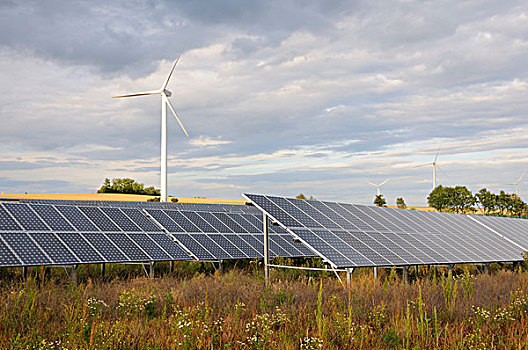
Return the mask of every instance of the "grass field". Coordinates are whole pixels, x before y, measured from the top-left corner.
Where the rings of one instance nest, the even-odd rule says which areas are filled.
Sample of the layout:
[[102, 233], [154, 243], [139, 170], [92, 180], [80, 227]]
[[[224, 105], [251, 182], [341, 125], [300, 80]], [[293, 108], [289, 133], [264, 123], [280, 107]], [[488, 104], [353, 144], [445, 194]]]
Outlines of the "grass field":
[[456, 270], [457, 276], [442, 277], [438, 269], [420, 269], [410, 282], [402, 281], [393, 270], [382, 270], [378, 280], [372, 279], [372, 269], [355, 272], [350, 289], [346, 289], [329, 274], [292, 271], [272, 271], [271, 287], [264, 288], [262, 272], [255, 264], [246, 262], [229, 268], [222, 274], [213, 272], [207, 263], [177, 263], [175, 273], [169, 273], [165, 264], [157, 268], [161, 276], [151, 280], [141, 276], [139, 268], [132, 266], [110, 265], [106, 279], [97, 278], [97, 266], [82, 266], [79, 272], [79, 285], [72, 285], [60, 269], [48, 270], [33, 268], [27, 281], [20, 280], [18, 269], [1, 269], [0, 304], [0, 349], [317, 349], [520, 349], [528, 347], [528, 273], [494, 267], [489, 274], [477, 274], [469, 268]]

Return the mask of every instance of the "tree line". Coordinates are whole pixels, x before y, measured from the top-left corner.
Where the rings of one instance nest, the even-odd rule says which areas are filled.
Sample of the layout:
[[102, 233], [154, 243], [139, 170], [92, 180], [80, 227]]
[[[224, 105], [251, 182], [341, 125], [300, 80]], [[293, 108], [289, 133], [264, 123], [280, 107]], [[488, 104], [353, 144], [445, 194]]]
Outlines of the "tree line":
[[113, 193], [132, 194], [145, 195], [156, 196], [160, 196], [160, 190], [155, 188], [154, 186], [145, 187], [144, 183], [137, 183], [134, 179], [128, 178], [115, 178], [110, 181], [110, 179], [106, 178], [103, 184], [97, 193]]
[[480, 189], [475, 195], [465, 186], [446, 187], [439, 185], [431, 192], [427, 198], [429, 206], [439, 211], [447, 211], [457, 213], [467, 213], [476, 211], [477, 208], [482, 210], [482, 213], [486, 215], [499, 215], [522, 216], [527, 214], [528, 210], [527, 204], [515, 193], [507, 193], [501, 190], [499, 194], [493, 193], [485, 188]]

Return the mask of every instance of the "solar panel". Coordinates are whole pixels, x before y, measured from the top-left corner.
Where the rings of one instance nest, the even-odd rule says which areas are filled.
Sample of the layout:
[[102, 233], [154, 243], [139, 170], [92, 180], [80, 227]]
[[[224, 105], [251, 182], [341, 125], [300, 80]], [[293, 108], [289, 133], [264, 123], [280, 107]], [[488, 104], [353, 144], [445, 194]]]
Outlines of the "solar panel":
[[54, 263], [61, 264], [76, 264], [80, 262], [78, 258], [73, 255], [72, 253], [62, 242], [54, 233], [46, 232], [38, 233], [31, 233], [29, 234], [33, 239], [48, 256], [52, 259]]
[[[401, 266], [423, 264], [477, 263], [488, 262], [513, 261], [521, 260], [522, 247], [512, 242], [523, 234], [528, 237], [528, 224], [524, 230], [518, 230], [515, 238], [510, 241], [501, 238], [489, 228], [479, 225], [470, 217], [462, 215], [404, 210], [329, 202], [311, 201], [260, 195], [244, 194], [250, 201], [309, 247], [334, 267], [381, 266]], [[524, 247], [528, 247], [528, 238], [526, 238]]]
[[54, 263], [34, 242], [27, 233], [2, 233], [0, 235], [3, 240], [12, 250], [20, 259], [23, 265], [27, 266], [38, 265], [50, 265]]
[[126, 215], [118, 208], [109, 207], [107, 208], [104, 207], [100, 209], [123, 231], [128, 232], [139, 232], [143, 230], [137, 225]]
[[112, 232], [121, 231], [102, 211], [100, 208], [94, 207], [78, 207], [101, 231], [110, 231]]
[[60, 205], [55, 207], [75, 228], [76, 230], [81, 231], [100, 231], [77, 207], [71, 206], [66, 206]]
[[[201, 260], [250, 259], [263, 257], [262, 212], [253, 206], [182, 203], [167, 203], [76, 201], [33, 200], [0, 202], [0, 233], [7, 235], [0, 240], [0, 266], [14, 266], [118, 262], [137, 262], [191, 259], [189, 253], [195, 258]], [[271, 256], [296, 257], [314, 256], [313, 252], [301, 244], [294, 244], [289, 234], [280, 226], [271, 226]]]
[[59, 234], [61, 239], [80, 260], [83, 263], [101, 263], [106, 262], [102, 255], [97, 252], [82, 236], [80, 233], [74, 232], [67, 232]]
[[3, 231], [15, 231], [22, 230], [22, 229], [3, 207], [1, 203], [0, 204], [0, 230]]
[[75, 230], [71, 224], [52, 206], [48, 205], [43, 205], [33, 204], [29, 205], [43, 220], [53, 231], [73, 231]]
[[22, 265], [22, 263], [16, 256], [13, 252], [4, 242], [0, 234], [0, 265], [3, 266], [18, 266]]
[[25, 230], [32, 231], [40, 231], [42, 230], [47, 231], [51, 230], [47, 226], [27, 204], [9, 203], [3, 203], [4, 206]]

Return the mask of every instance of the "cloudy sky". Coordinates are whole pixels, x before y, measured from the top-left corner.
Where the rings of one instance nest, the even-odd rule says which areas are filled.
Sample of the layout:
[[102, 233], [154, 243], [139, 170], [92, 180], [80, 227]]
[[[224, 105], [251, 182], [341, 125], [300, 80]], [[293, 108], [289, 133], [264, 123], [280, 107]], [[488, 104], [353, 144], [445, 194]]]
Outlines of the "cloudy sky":
[[[292, 196], [302, 192], [322, 199], [371, 204], [377, 189], [365, 181], [380, 182], [391, 178], [381, 189], [390, 205], [400, 196], [409, 204], [424, 205], [432, 184], [432, 166], [415, 167], [432, 161], [440, 146], [438, 184], [468, 186], [474, 191], [483, 187], [513, 191], [513, 187], [496, 184], [516, 181], [528, 167], [528, 3], [524, 1], [346, 1], [276, 0], [253, 2], [238, 0], [182, 1], [4, 1], [0, 2], [0, 190], [6, 193], [94, 192], [105, 178], [130, 177], [149, 185], [159, 186], [160, 100], [155, 96], [115, 100], [111, 95], [159, 88], [181, 48], [186, 48], [169, 85], [172, 102], [191, 136], [186, 139], [174, 119], [169, 119], [169, 193], [176, 196], [241, 198], [241, 192], [264, 193]], [[523, 178], [521, 187], [528, 195], [528, 185]]]

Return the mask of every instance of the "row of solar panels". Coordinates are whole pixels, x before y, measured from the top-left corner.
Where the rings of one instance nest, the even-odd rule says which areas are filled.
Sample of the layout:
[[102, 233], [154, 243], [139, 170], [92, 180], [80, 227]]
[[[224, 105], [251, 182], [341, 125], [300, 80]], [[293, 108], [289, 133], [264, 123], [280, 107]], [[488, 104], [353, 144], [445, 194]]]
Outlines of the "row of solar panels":
[[364, 266], [397, 266], [431, 264], [475, 263], [522, 261], [522, 253], [528, 249], [528, 220], [504, 218], [460, 215], [396, 209], [320, 201], [310, 201], [262, 195], [246, 194], [246, 198], [268, 215], [326, 261], [336, 268], [344, 268]]
[[[220, 207], [211, 212], [178, 210], [163, 205], [140, 207], [129, 207], [125, 201], [122, 208], [116, 203], [112, 206], [78, 206], [70, 202], [22, 203], [12, 202], [0, 202], [0, 266], [18, 266], [116, 262], [135, 262], [181, 260], [216, 260], [258, 258], [263, 257], [262, 213], [257, 209], [249, 206], [237, 211]], [[279, 227], [273, 226], [270, 241], [270, 256], [297, 257], [315, 255], [301, 244], [294, 244], [291, 235]]]
[[113, 207], [148, 208], [163, 208], [175, 210], [195, 211], [206, 212], [227, 212], [250, 213], [255, 211], [255, 208], [243, 205], [225, 204], [188, 203], [169, 202], [165, 203], [155, 202], [113, 201], [96, 201], [74, 200], [57, 200], [35, 199], [4, 199], [0, 198], [0, 201], [9, 202], [40, 204], [65, 205], [85, 206], [108, 207]]

